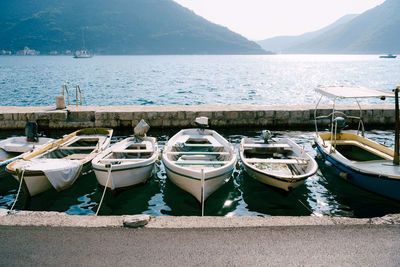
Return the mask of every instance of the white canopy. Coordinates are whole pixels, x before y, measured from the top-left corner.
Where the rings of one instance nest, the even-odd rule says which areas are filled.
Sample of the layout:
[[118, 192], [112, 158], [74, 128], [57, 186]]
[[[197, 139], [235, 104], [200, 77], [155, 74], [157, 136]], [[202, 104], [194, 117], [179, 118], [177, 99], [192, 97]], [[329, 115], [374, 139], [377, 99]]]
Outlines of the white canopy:
[[394, 93], [390, 92], [362, 87], [335, 86], [329, 86], [327, 87], [317, 87], [315, 90], [319, 93], [325, 96], [332, 98], [360, 98], [379, 97], [377, 98], [384, 97], [394, 97]]

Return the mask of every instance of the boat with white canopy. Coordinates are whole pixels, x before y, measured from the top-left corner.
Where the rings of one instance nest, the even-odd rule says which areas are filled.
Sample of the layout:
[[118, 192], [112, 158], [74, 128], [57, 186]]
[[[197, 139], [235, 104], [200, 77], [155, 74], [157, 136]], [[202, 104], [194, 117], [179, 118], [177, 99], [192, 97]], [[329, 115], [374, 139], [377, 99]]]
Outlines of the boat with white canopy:
[[72, 185], [81, 173], [91, 169], [90, 162], [95, 156], [109, 146], [113, 130], [101, 128], [88, 128], [74, 132], [25, 155], [22, 158], [11, 163], [6, 166], [6, 171], [19, 181], [25, 193], [29, 197], [34, 196], [50, 189], [54, 187], [58, 191], [64, 190]]
[[205, 129], [208, 125], [208, 119], [205, 117], [195, 118], [199, 128], [181, 130], [176, 134], [165, 144], [162, 154], [162, 160], [164, 164], [167, 175], [172, 182], [195, 197], [203, 206], [206, 199], [213, 193], [230, 179], [237, 161], [237, 156], [232, 144], [214, 130]]
[[263, 131], [262, 135], [262, 139], [243, 138], [240, 143], [239, 154], [244, 167], [247, 173], [260, 182], [286, 191], [290, 191], [304, 183], [305, 180], [316, 172], [318, 168], [316, 161], [305, 151], [304, 147], [300, 147], [299, 145], [289, 138], [282, 138], [278, 140], [273, 140], [270, 131]]
[[[321, 156], [332, 164], [338, 175], [350, 183], [367, 190], [393, 199], [400, 200], [400, 177], [399, 152], [398, 93], [400, 86], [395, 89], [395, 93], [360, 87], [354, 87], [335, 86], [331, 87], [320, 87], [315, 89], [321, 96], [314, 111], [316, 133], [313, 145]], [[396, 107], [396, 119], [395, 150], [373, 141], [365, 137], [365, 133], [361, 106], [359, 102], [359, 99], [372, 97], [384, 99], [387, 97], [395, 97]], [[335, 109], [335, 105], [338, 99], [354, 99], [359, 107], [359, 116], [345, 114]], [[317, 116], [318, 105], [323, 97], [327, 97], [331, 99], [333, 104], [332, 110], [329, 114]], [[343, 131], [346, 120], [355, 120], [359, 124], [356, 132]], [[330, 120], [330, 127], [328, 132], [322, 133], [318, 131], [318, 120]]]

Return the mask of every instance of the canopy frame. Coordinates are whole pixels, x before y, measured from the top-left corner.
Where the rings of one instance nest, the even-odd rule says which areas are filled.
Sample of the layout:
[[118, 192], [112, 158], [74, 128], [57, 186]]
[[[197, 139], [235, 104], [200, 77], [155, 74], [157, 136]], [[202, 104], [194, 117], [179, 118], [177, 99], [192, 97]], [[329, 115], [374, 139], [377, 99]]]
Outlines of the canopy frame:
[[[334, 86], [318, 87], [314, 90], [322, 95], [315, 106], [314, 115], [316, 135], [318, 136], [318, 125], [317, 120], [322, 119], [331, 118], [331, 125], [330, 129], [331, 135], [331, 145], [333, 141], [334, 147], [331, 146], [330, 153], [336, 149], [337, 122], [334, 121], [338, 114], [342, 114], [349, 118], [358, 119], [359, 123], [357, 133], [358, 135], [361, 127], [362, 136], [364, 137], [364, 126], [362, 118], [362, 109], [358, 99], [361, 98], [379, 98], [383, 100], [387, 97], [395, 97], [395, 145], [393, 161], [393, 165], [399, 165], [399, 150], [400, 144], [399, 140], [400, 135], [399, 108], [398, 96], [400, 89], [400, 84], [397, 84], [396, 88], [392, 92], [362, 87]], [[355, 99], [360, 111], [359, 117], [351, 116], [347, 116], [342, 112], [336, 110], [336, 99], [347, 99], [349, 98]], [[317, 116], [317, 110], [321, 101], [324, 96], [332, 99], [333, 103], [332, 110], [330, 114], [323, 116]], [[325, 145], [325, 141], [323, 139], [323, 145]]]

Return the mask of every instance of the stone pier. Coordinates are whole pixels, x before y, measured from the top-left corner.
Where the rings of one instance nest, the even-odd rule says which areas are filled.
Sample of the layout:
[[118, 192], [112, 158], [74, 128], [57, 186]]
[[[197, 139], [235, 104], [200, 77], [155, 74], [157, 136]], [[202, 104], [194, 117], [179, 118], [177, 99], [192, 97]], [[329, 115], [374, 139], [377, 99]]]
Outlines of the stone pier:
[[[133, 128], [142, 118], [153, 128], [180, 128], [193, 127], [193, 120], [199, 116], [205, 116], [209, 118], [211, 128], [252, 127], [266, 127], [272, 129], [310, 129], [314, 127], [314, 105], [269, 106], [239, 105], [204, 105], [188, 106], [172, 105], [170, 106], [70, 106], [64, 109], [56, 109], [55, 107], [43, 106], [30, 107], [0, 106], [0, 129], [24, 129], [26, 121], [36, 121], [41, 129], [76, 129], [88, 127]], [[395, 122], [395, 116], [394, 105], [385, 104], [362, 105], [363, 111], [362, 115], [364, 122], [369, 127], [388, 128], [392, 128]], [[360, 116], [359, 108], [355, 105], [337, 105], [337, 110], [344, 111], [347, 115]], [[318, 111], [318, 115], [326, 114], [330, 112], [331, 105], [321, 105]]]

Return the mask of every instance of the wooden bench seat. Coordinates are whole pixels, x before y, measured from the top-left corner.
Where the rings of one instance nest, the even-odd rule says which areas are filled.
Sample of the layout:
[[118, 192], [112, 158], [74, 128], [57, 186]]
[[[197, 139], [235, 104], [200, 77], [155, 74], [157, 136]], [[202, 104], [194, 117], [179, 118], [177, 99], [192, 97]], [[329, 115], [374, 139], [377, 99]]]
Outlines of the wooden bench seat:
[[292, 164], [307, 165], [309, 161], [305, 159], [263, 159], [255, 158], [253, 159], [251, 158], [244, 160], [248, 163], [258, 163], [277, 164]]
[[186, 160], [182, 161], [179, 161], [173, 162], [177, 165], [224, 165], [228, 163], [228, 161], [199, 161], [201, 160], [195, 161]]
[[288, 144], [245, 144], [244, 143], [243, 148], [246, 149], [262, 148], [271, 149], [279, 148], [288, 149], [292, 147]]

